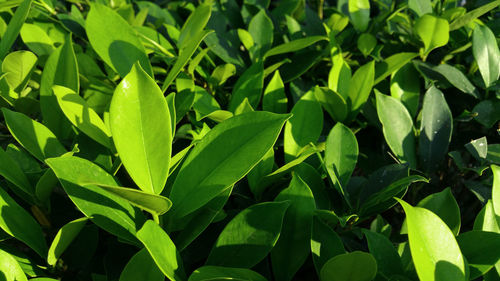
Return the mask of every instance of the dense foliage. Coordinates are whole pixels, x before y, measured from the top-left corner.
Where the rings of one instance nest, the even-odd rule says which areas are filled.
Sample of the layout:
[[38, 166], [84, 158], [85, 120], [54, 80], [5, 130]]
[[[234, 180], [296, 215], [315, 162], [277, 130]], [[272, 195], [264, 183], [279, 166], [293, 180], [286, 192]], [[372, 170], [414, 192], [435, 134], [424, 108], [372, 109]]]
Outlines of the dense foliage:
[[439, 281], [500, 280], [500, 82], [500, 16], [499, 1], [410, 0], [406, 1], [368, 0], [311, 1], [299, 0], [142, 1], [126, 0], [4, 0], [0, 2], [0, 133], [0, 281], [89, 280], [93, 281], [310, 280], [332, 281], [407, 280]]

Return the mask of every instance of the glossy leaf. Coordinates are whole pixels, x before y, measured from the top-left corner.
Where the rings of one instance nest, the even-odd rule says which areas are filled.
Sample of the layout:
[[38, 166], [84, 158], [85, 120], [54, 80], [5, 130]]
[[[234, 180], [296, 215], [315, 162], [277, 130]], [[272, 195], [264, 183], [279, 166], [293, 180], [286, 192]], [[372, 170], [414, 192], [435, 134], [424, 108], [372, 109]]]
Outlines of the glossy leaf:
[[432, 13], [432, 4], [430, 0], [409, 0], [408, 3], [408, 5], [409, 9], [416, 13], [419, 17], [421, 17], [426, 14], [431, 13]]
[[450, 188], [447, 188], [441, 192], [435, 193], [428, 196], [423, 199], [419, 202], [417, 206], [427, 209], [431, 211], [440, 217], [447, 225], [453, 233], [454, 235], [458, 235], [460, 228], [461, 224], [460, 211], [458, 204], [455, 199], [452, 193]]
[[392, 97], [376, 92], [376, 100], [377, 112], [379, 119], [383, 126], [383, 132], [385, 139], [395, 156], [403, 162], [408, 162], [411, 168], [415, 168], [416, 166], [415, 138], [412, 118], [405, 107], [399, 101]]
[[189, 281], [219, 280], [230, 280], [253, 281], [267, 281], [267, 279], [262, 276], [258, 273], [254, 271], [248, 269], [242, 268], [222, 267], [216, 266], [204, 266], [195, 270], [191, 275], [188, 280]]
[[37, 58], [36, 55], [28, 51], [17, 51], [9, 54], [5, 57], [2, 63], [2, 72], [6, 74], [4, 78], [11, 89], [15, 90], [18, 93], [22, 93], [21, 92], [27, 84], [31, 74], [35, 67], [37, 62]]
[[24, 172], [14, 160], [0, 147], [0, 175], [2, 176], [10, 182], [17, 186], [22, 191], [29, 195], [34, 195], [34, 189]]
[[356, 165], [359, 152], [358, 145], [356, 138], [352, 131], [347, 127], [341, 123], [337, 123], [332, 129], [327, 137], [325, 151], [325, 157], [324, 159], [326, 168], [331, 180], [338, 191], [345, 196], [347, 196], [345, 190]]
[[374, 61], [370, 61], [370, 62], [362, 66], [356, 71], [352, 77], [349, 88], [348, 95], [346, 100], [348, 107], [350, 111], [348, 115], [348, 120], [353, 120], [362, 107], [368, 99], [372, 88], [374, 84]]
[[120, 275], [119, 281], [133, 281], [137, 280], [160, 281], [164, 281], [165, 277], [162, 272], [158, 267], [148, 251], [144, 248], [135, 254], [129, 261], [125, 267]]
[[279, 71], [277, 70], [269, 82], [264, 92], [262, 104], [262, 110], [267, 111], [278, 113], [287, 113], [287, 104], [288, 100], [286, 96], [283, 82], [280, 75]]
[[209, 132], [191, 152], [184, 162], [176, 178], [169, 197], [173, 204], [170, 214], [174, 217], [182, 217], [196, 210], [208, 202], [227, 187], [232, 185], [248, 173], [254, 165], [258, 163], [275, 142], [283, 125], [290, 115], [281, 115], [265, 112], [250, 112], [230, 118], [216, 126]]
[[332, 57], [332, 62], [333, 64], [328, 77], [328, 87], [335, 92], [337, 92], [341, 95], [344, 100], [348, 97], [350, 82], [352, 74], [349, 65], [345, 61], [342, 54], [337, 54]]
[[[270, 18], [266, 15], [266, 11], [262, 8], [251, 20], [248, 27], [248, 31], [251, 36], [253, 40], [253, 46], [249, 49], [250, 53], [254, 60], [259, 60], [264, 58], [264, 54], [271, 48], [273, 41], [273, 23]], [[268, 32], [261, 32], [265, 30]]]
[[254, 108], [256, 108], [260, 101], [262, 93], [264, 76], [263, 69], [263, 62], [257, 62], [250, 67], [243, 73], [234, 86], [230, 103], [228, 107], [230, 111], [234, 112], [239, 105], [247, 98], [250, 104]]
[[96, 183], [83, 184], [86, 185], [95, 185], [128, 201], [132, 205], [156, 215], [161, 215], [167, 212], [170, 208], [172, 204], [168, 198], [162, 196], [141, 191], [136, 189], [121, 187], [107, 185]]
[[237, 214], [226, 226], [220, 234], [211, 251], [207, 261], [207, 265], [214, 265], [232, 267], [250, 268], [266, 257], [276, 243], [281, 232], [283, 219], [289, 203], [285, 202], [265, 202], [259, 204], [253, 205]]
[[352, 23], [356, 30], [363, 32], [367, 30], [370, 19], [370, 2], [367, 0], [348, 0], [348, 6], [349, 16]]
[[311, 90], [304, 94], [298, 102], [297, 101], [291, 111], [292, 116], [285, 126], [284, 135], [284, 141], [285, 161], [289, 162], [295, 158], [304, 147], [310, 143], [315, 143], [320, 136], [323, 125], [323, 114], [321, 108], [321, 106], [314, 96], [314, 92]]
[[298, 51], [310, 46], [320, 41], [327, 40], [327, 37], [321, 36], [309, 36], [311, 37], [302, 38], [290, 41], [290, 42], [279, 45], [274, 47], [265, 53], [265, 58], [272, 56]]
[[315, 168], [307, 163], [302, 162], [293, 168], [294, 173], [295, 173], [308, 185], [312, 192], [316, 205], [316, 209], [330, 209], [331, 203], [329, 198], [327, 189], [322, 176]]
[[346, 102], [342, 96], [338, 93], [327, 88], [323, 87], [315, 87], [314, 92], [316, 99], [335, 121], [342, 122], [346, 118], [347, 114], [347, 106]]
[[487, 26], [483, 25], [476, 25], [473, 32], [473, 37], [472, 46], [473, 54], [486, 87], [490, 86], [499, 78], [500, 74], [500, 53], [495, 37], [493, 33]]
[[395, 54], [389, 57], [383, 61], [377, 64], [375, 68], [375, 73], [374, 86], [380, 82], [393, 73], [405, 65], [418, 55], [417, 53], [405, 52]]
[[7, 126], [9, 130], [16, 140], [28, 151], [39, 160], [43, 162], [47, 158], [59, 156], [66, 153], [66, 149], [60, 143], [52, 132], [45, 126], [33, 120], [24, 114], [12, 111], [5, 108], [2, 109]]
[[460, 28], [466, 25], [470, 22], [484, 14], [496, 8], [500, 5], [500, 0], [496, 0], [491, 2], [490, 2], [479, 7], [459, 17], [453, 21], [450, 25], [450, 31], [452, 31]]
[[486, 159], [488, 150], [488, 144], [487, 139], [486, 137], [482, 137], [471, 141], [465, 145], [465, 148], [469, 151], [472, 156], [478, 160]]
[[96, 225], [117, 236], [133, 242], [135, 242], [135, 235], [138, 228], [145, 220], [144, 216], [126, 200], [95, 185], [88, 185], [88, 183], [96, 183], [114, 186], [117, 186], [114, 178], [101, 168], [95, 164], [87, 160], [72, 156], [65, 156], [63, 157], [47, 159], [47, 163], [57, 176], [62, 186], [73, 202], [83, 214], [91, 219]]
[[500, 233], [474, 230], [462, 234], [457, 237], [457, 241], [464, 256], [467, 260], [470, 270], [470, 281], [483, 275], [490, 270], [493, 270], [494, 265], [500, 261], [500, 252], [493, 249], [500, 249]]
[[80, 232], [87, 222], [88, 218], [82, 218], [80, 219], [74, 220], [64, 225], [57, 233], [49, 249], [47, 260], [48, 264], [54, 266], [59, 258], [72, 242]]
[[101, 4], [95, 3], [91, 7], [86, 20], [85, 29], [91, 45], [104, 62], [114, 69], [121, 77], [125, 77], [129, 72], [134, 64], [138, 61], [147, 74], [152, 75], [152, 68], [143, 46], [133, 28], [117, 13], [110, 8]]
[[86, 101], [72, 90], [62, 86], [54, 86], [53, 91], [61, 109], [70, 122], [76, 127], [97, 142], [108, 148], [113, 149], [113, 146], [109, 130], [97, 113], [91, 108], [89, 106]]
[[0, 271], [2, 280], [9, 281], [26, 281], [28, 280], [21, 267], [14, 257], [8, 253], [1, 249], [0, 250]]
[[426, 56], [434, 49], [443, 46], [447, 44], [449, 39], [449, 24], [445, 19], [439, 18], [433, 15], [427, 14], [418, 18], [415, 23], [414, 28], [416, 33], [422, 41], [424, 45], [424, 49], [421, 53], [425, 61]]
[[453, 118], [450, 109], [442, 92], [432, 86], [426, 93], [424, 97], [419, 142], [419, 154], [423, 167], [428, 171], [435, 170], [447, 153], [453, 130]]
[[497, 222], [500, 228], [500, 167], [496, 165], [491, 165], [491, 169], [493, 173], [493, 180], [492, 195], [492, 199], [493, 207], [496, 217]]
[[376, 37], [369, 33], [363, 33], [358, 37], [357, 44], [358, 49], [360, 50], [362, 54], [366, 57], [373, 51], [377, 44], [377, 42]]
[[332, 258], [325, 263], [321, 270], [320, 277], [320, 281], [370, 281], [375, 277], [377, 270], [377, 264], [374, 258], [371, 254], [359, 251], [354, 251], [354, 252], [338, 255]]
[[159, 225], [149, 219], [137, 233], [137, 237], [144, 245], [158, 267], [165, 276], [171, 280], [185, 280], [185, 274], [182, 265], [182, 261], [176, 249], [176, 247], [168, 235]]
[[0, 188], [0, 227], [8, 234], [23, 242], [36, 252], [36, 253], [42, 257], [46, 257], [48, 249], [44, 237], [41, 227], [28, 212], [14, 201], [3, 188]]
[[68, 35], [63, 45], [54, 51], [48, 58], [42, 73], [40, 89], [40, 105], [43, 118], [46, 125], [58, 138], [67, 138], [71, 132], [71, 127], [64, 114], [59, 107], [57, 99], [53, 93], [52, 86], [57, 85], [66, 87], [79, 94], [80, 83], [79, 85], [79, 75], [78, 66], [71, 39], [72, 38]]
[[390, 92], [393, 97], [401, 101], [405, 106], [408, 110], [412, 117], [416, 117], [419, 104], [420, 94], [420, 83], [419, 79], [414, 79], [419, 75], [411, 63], [408, 63], [396, 71], [392, 73], [391, 77], [390, 88]]
[[277, 280], [291, 280], [299, 269], [300, 269], [310, 253], [310, 246], [311, 232], [310, 232], [314, 211], [316, 208], [313, 194], [308, 186], [297, 174], [293, 174], [293, 176], [289, 186], [279, 193], [275, 200], [277, 202], [289, 202], [290, 204], [286, 211], [283, 221], [282, 229], [278, 240], [271, 252], [271, 261], [274, 275]]
[[34, 0], [23, 0], [21, 4], [17, 9], [9, 23], [4, 33], [0, 42], [0, 60], [3, 60], [11, 48], [18, 36], [22, 26], [27, 18], [30, 10], [31, 5]]
[[437, 215], [426, 209], [418, 207], [414, 207], [403, 201], [399, 200], [405, 212], [408, 226], [408, 237], [413, 261], [418, 275], [421, 280], [454, 280], [458, 281], [465, 280], [465, 270], [464, 259], [462, 254], [453, 234], [443, 221]]
[[311, 240], [311, 249], [314, 265], [319, 276], [321, 270], [326, 262], [332, 258], [338, 255], [346, 253], [343, 243], [339, 235], [329, 226], [323, 222], [317, 217], [315, 216], [312, 223]]
[[110, 126], [116, 148], [125, 167], [132, 178], [141, 189], [151, 193], [160, 194], [163, 189], [167, 179], [171, 154], [172, 132], [170, 115], [167, 103], [160, 89], [156, 84], [138, 64], [134, 64], [132, 69], [115, 90], [110, 107]]
[[367, 240], [368, 248], [375, 259], [377, 263], [378, 275], [387, 277], [399, 274], [400, 275], [404, 275], [404, 272], [400, 257], [397, 252], [392, 243], [387, 237], [382, 234], [377, 233], [363, 228], [363, 233]]

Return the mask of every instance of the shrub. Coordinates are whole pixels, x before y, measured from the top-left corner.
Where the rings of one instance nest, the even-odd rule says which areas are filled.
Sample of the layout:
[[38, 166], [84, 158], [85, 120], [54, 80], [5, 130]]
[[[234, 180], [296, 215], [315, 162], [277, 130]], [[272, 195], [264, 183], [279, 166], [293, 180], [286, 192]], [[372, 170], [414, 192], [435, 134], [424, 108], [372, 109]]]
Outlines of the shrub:
[[428, 281], [499, 280], [500, 267], [500, 128], [500, 55], [498, 45], [500, 30], [499, 1], [408, 0], [272, 1], [106, 1], [7, 0], [0, 3], [0, 106], [2, 111], [0, 161], [0, 280], [115, 280], [119, 281], [202, 280], [319, 280], [323, 281], [418, 280]]

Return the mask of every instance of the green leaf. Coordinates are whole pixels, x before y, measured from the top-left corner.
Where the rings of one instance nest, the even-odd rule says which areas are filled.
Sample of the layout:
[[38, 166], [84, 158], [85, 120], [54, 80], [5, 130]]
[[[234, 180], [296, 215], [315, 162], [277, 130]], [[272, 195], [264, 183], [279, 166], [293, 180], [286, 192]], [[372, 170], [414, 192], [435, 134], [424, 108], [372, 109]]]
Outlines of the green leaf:
[[176, 247], [166, 232], [157, 224], [149, 219], [137, 233], [137, 237], [144, 245], [156, 264], [166, 277], [172, 280], [186, 280], [182, 264], [182, 261]]
[[477, 90], [474, 86], [462, 72], [455, 67], [447, 64], [441, 64], [432, 68], [433, 70], [444, 76], [452, 85], [461, 91], [470, 95], [476, 98], [480, 98], [480, 95]]
[[315, 87], [314, 92], [316, 99], [328, 113], [332, 118], [334, 120], [338, 122], [342, 122], [346, 118], [347, 114], [347, 105], [344, 99], [340, 94], [325, 87]]
[[500, 0], [496, 0], [483, 5], [455, 19], [450, 25], [450, 31], [456, 30], [466, 25], [470, 22], [488, 12], [496, 8], [500, 5]]
[[462, 254], [453, 234], [444, 222], [434, 213], [426, 209], [418, 207], [414, 207], [403, 201], [398, 199], [398, 201], [402, 206], [405, 212], [408, 226], [408, 235], [412, 258], [418, 275], [421, 280], [427, 280], [431, 281], [438, 280], [443, 281], [450, 280], [460, 281], [465, 280], [465, 268], [464, 259]]
[[55, 85], [57, 86], [53, 86], [53, 92], [56, 97], [61, 109], [71, 123], [80, 130], [97, 142], [108, 148], [113, 149], [113, 144], [109, 130], [97, 113], [91, 108], [89, 106], [86, 101], [72, 90], [65, 87]]
[[189, 39], [197, 37], [204, 32], [203, 30], [207, 24], [211, 15], [211, 4], [202, 4], [197, 7], [190, 15], [184, 24], [180, 32], [178, 41], [177, 42], [178, 49], [182, 49], [189, 44]]
[[257, 62], [248, 68], [240, 77], [234, 86], [231, 98], [228, 109], [229, 111], [234, 112], [239, 105], [247, 98], [250, 104], [253, 108], [257, 107], [260, 101], [262, 93], [264, 80], [263, 62]]
[[207, 265], [215, 265], [232, 267], [251, 268], [267, 256], [276, 243], [281, 232], [283, 219], [285, 212], [289, 205], [287, 202], [266, 202], [253, 205], [237, 214], [226, 226], [220, 234], [211, 251], [207, 261]]
[[349, 66], [345, 61], [342, 54], [340, 53], [332, 56], [332, 67], [329, 73], [328, 80], [328, 87], [335, 92], [341, 95], [344, 100], [348, 98], [349, 89], [351, 78], [351, 70]]
[[19, 167], [18, 163], [13, 159], [0, 147], [0, 175], [16, 186], [25, 193], [29, 195], [33, 196], [35, 191], [23, 170]]
[[40, 57], [45, 57], [51, 54], [54, 50], [54, 42], [52, 39], [42, 27], [37, 24], [28, 23], [24, 23], [20, 31], [21, 38], [25, 45], [32, 51]]
[[500, 107], [500, 100], [496, 99], [487, 99], [489, 100], [484, 100], [476, 104], [472, 111], [474, 114], [478, 114], [473, 118], [482, 125], [488, 128], [490, 128], [494, 126], [496, 122], [500, 121], [500, 112], [496, 109]]
[[483, 275], [494, 267], [494, 265], [500, 261], [500, 251], [494, 250], [495, 249], [500, 249], [500, 233], [473, 230], [462, 234], [457, 237], [457, 241], [464, 256], [467, 260], [470, 270], [470, 280], [473, 280]]
[[302, 149], [311, 142], [315, 143], [318, 139], [321, 133], [323, 126], [323, 113], [321, 109], [321, 106], [314, 96], [314, 92], [311, 90], [304, 94], [291, 110], [292, 116], [285, 126], [284, 133], [284, 141], [285, 161], [289, 162], [296, 158]]
[[154, 81], [138, 64], [134, 64], [131, 71], [122, 81], [115, 90], [110, 107], [110, 125], [115, 145], [124, 166], [136, 184], [143, 190], [151, 193], [160, 194], [164, 187], [168, 176], [169, 162], [171, 155], [172, 132], [170, 115], [167, 103], [160, 89]]
[[[377, 64], [375, 68], [375, 77], [373, 86], [377, 84], [396, 71], [401, 68], [409, 62], [419, 54], [416, 53], [403, 52], [401, 53], [395, 54], [389, 57], [383, 61]], [[405, 83], [409, 83], [406, 80]]]
[[419, 154], [424, 168], [428, 171], [432, 171], [436, 169], [447, 153], [453, 130], [453, 118], [450, 109], [442, 92], [433, 86], [426, 93], [424, 97], [421, 126], [419, 140]]
[[21, 4], [17, 9], [13, 16], [10, 20], [8, 25], [5, 31], [2, 36], [2, 40], [0, 42], [0, 61], [2, 61], [10, 50], [15, 41], [16, 40], [23, 25], [28, 16], [31, 5], [34, 0], [24, 0]]
[[58, 259], [68, 247], [80, 232], [87, 222], [88, 218], [81, 218], [72, 221], [64, 225], [57, 233], [49, 249], [47, 260], [48, 264], [52, 266], [56, 265]]
[[258, 273], [248, 269], [242, 268], [221, 267], [217, 266], [204, 266], [195, 270], [191, 275], [187, 281], [194, 281], [217, 280], [229, 280], [252, 281], [266, 281], [268, 280]]
[[421, 17], [426, 14], [431, 13], [432, 13], [432, 4], [430, 0], [409, 0], [408, 3], [408, 8], [417, 14], [417, 16]]
[[191, 152], [184, 162], [174, 183], [169, 197], [173, 204], [170, 214], [174, 217], [182, 217], [196, 210], [208, 202], [229, 186], [233, 184], [246, 175], [263, 157], [274, 144], [285, 122], [291, 115], [281, 115], [265, 112], [250, 112], [230, 118], [214, 127], [197, 145]]
[[54, 134], [45, 126], [33, 120], [24, 114], [12, 111], [6, 108], [2, 108], [7, 126], [12, 135], [25, 149], [42, 162], [47, 158], [60, 156], [66, 152], [66, 150], [59, 142]]
[[487, 137], [483, 137], [478, 139], [473, 140], [465, 145], [465, 147], [472, 155], [472, 156], [478, 160], [482, 160], [486, 158], [487, 156], [488, 148]]
[[[254, 44], [249, 50], [253, 60], [263, 60], [266, 52], [271, 48], [273, 41], [273, 29], [274, 31], [273, 23], [270, 18], [266, 14], [266, 9], [261, 9], [251, 20], [248, 27], [248, 31], [252, 37]], [[267, 32], [261, 32], [265, 30]]]
[[295, 52], [301, 50], [310, 46], [314, 44], [319, 41], [328, 40], [328, 38], [324, 36], [309, 36], [311, 37], [307, 37], [294, 40], [290, 41], [291, 42], [284, 43], [274, 47], [265, 53], [264, 59], [265, 58], [269, 58], [267, 57], [288, 53]]
[[97, 225], [107, 231], [119, 237], [132, 242], [136, 241], [135, 236], [136, 232], [140, 225], [145, 221], [145, 217], [140, 211], [136, 209], [126, 200], [95, 185], [86, 185], [89, 183], [97, 183], [106, 185], [117, 186], [115, 179], [100, 167], [90, 161], [80, 158], [72, 156], [64, 156], [62, 157], [47, 159], [47, 163], [57, 176], [62, 186], [73, 202], [84, 215]]
[[307, 163], [303, 162], [296, 166], [295, 166], [293, 171], [308, 185], [312, 192], [315, 200], [317, 209], [330, 209], [331, 204], [323, 178], [321, 174], [312, 166]]
[[374, 61], [371, 61], [366, 64], [360, 67], [354, 74], [351, 79], [348, 94], [346, 101], [348, 105], [350, 111], [348, 115], [348, 120], [354, 120], [354, 119], [365, 103], [367, 101], [374, 83]]
[[354, 252], [338, 255], [328, 260], [322, 268], [320, 274], [320, 281], [369, 281], [373, 280], [377, 272], [377, 262], [371, 254], [359, 251], [354, 251]]
[[343, 243], [340, 237], [331, 227], [324, 223], [317, 217], [315, 216], [312, 223], [311, 240], [311, 249], [314, 265], [319, 276], [322, 267], [323, 267], [326, 262], [335, 256], [346, 253], [344, 248]]
[[0, 249], [0, 272], [3, 280], [8, 281], [27, 281], [26, 275], [24, 274], [23, 270], [15, 258], [5, 251]]
[[89, 183], [83, 185], [88, 186], [95, 185], [128, 201], [132, 205], [156, 215], [161, 215], [167, 212], [170, 208], [172, 204], [168, 198], [162, 196], [141, 191], [136, 189], [113, 186], [96, 183]]
[[494, 212], [495, 213], [498, 226], [500, 226], [500, 167], [496, 165], [491, 165], [491, 169], [493, 173], [493, 179], [492, 196], [492, 200]]
[[493, 232], [500, 233], [500, 227], [497, 221], [494, 208], [493, 209], [493, 204], [491, 199], [486, 202], [483, 208], [478, 214], [475, 219], [473, 229], [476, 230], [480, 230]]
[[11, 89], [15, 91], [20, 94], [25, 87], [28, 82], [30, 78], [31, 74], [35, 67], [37, 62], [37, 56], [31, 52], [27, 51], [18, 51], [10, 53], [6, 56], [2, 63], [2, 72], [5, 73], [5, 80]]
[[285, 93], [284, 85], [278, 70], [276, 70], [273, 76], [269, 82], [264, 92], [262, 104], [262, 110], [267, 111], [278, 113], [286, 113], [288, 108], [287, 105], [288, 100]]
[[182, 231], [175, 238], [175, 243], [180, 251], [184, 250], [192, 242], [207, 228], [221, 211], [223, 207], [226, 203], [233, 189], [231, 185], [203, 206], [196, 211], [184, 217], [177, 219], [172, 223], [175, 227], [181, 224], [185, 224]]
[[500, 64], [498, 63], [500, 60], [500, 52], [496, 41], [495, 36], [491, 30], [485, 25], [481, 25], [477, 24], [473, 32], [472, 48], [473, 54], [486, 87], [490, 86], [497, 81], [500, 75]]
[[357, 44], [358, 49], [360, 50], [362, 54], [366, 57], [373, 51], [377, 44], [377, 40], [375, 36], [369, 33], [363, 33], [358, 37]]
[[325, 156], [324, 160], [327, 171], [334, 186], [342, 195], [347, 196], [345, 189], [354, 170], [356, 165], [359, 152], [358, 145], [356, 137], [350, 129], [341, 123], [337, 123], [332, 129], [328, 135], [325, 148]]
[[229, 78], [236, 74], [236, 69], [235, 65], [231, 64], [224, 64], [216, 67], [213, 71], [208, 81], [215, 85], [220, 86], [226, 82]]
[[415, 22], [414, 29], [415, 32], [424, 44], [424, 49], [420, 51], [424, 60], [431, 51], [436, 48], [443, 46], [447, 44], [449, 39], [449, 26], [448, 22], [444, 19], [429, 14], [425, 14], [417, 19]]
[[362, 229], [363, 233], [367, 239], [368, 245], [368, 249], [375, 259], [377, 263], [378, 270], [377, 274], [386, 278], [397, 274], [404, 275], [404, 272], [400, 256], [398, 254], [391, 241], [385, 236], [381, 234], [371, 231], [367, 229]]
[[133, 28], [117, 13], [110, 8], [101, 4], [93, 3], [87, 17], [85, 29], [91, 45], [96, 52], [106, 64], [113, 68], [121, 77], [125, 77], [129, 72], [134, 64], [138, 61], [149, 76], [153, 75], [152, 67], [142, 44]]
[[274, 148], [271, 148], [264, 156], [260, 162], [248, 173], [247, 178], [250, 190], [254, 194], [255, 198], [260, 199], [262, 198], [262, 194], [265, 189], [266, 185], [262, 181], [263, 178], [270, 173], [271, 173], [275, 164], [274, 159], [275, 154], [274, 152]]
[[370, 20], [370, 1], [366, 0], [348, 0], [348, 7], [349, 15], [351, 22], [356, 30], [362, 32], [366, 31], [368, 27]]
[[0, 189], [0, 226], [5, 232], [26, 244], [38, 254], [42, 257], [46, 257], [48, 249], [44, 237], [44, 235], [40, 226], [27, 211], [15, 202], [2, 187]]
[[417, 164], [415, 150], [415, 138], [412, 118], [403, 104], [393, 97], [382, 94], [377, 91], [376, 94], [376, 104], [378, 117], [383, 126], [383, 132], [385, 140], [397, 158], [403, 162], [408, 162], [411, 168], [416, 168]]
[[79, 93], [79, 77], [78, 66], [70, 35], [68, 35], [65, 40], [64, 44], [53, 52], [49, 57], [46, 63], [42, 73], [40, 89], [40, 106], [44, 122], [47, 126], [58, 138], [65, 139], [71, 134], [71, 126], [65, 117], [58, 104], [57, 98], [54, 96], [52, 88], [55, 85], [63, 86], [72, 90], [76, 93]]
[[401, 101], [405, 106], [408, 110], [412, 117], [416, 117], [419, 104], [420, 94], [420, 82], [417, 78], [419, 74], [415, 69], [411, 63], [407, 63], [396, 71], [392, 73], [391, 77], [390, 86], [390, 92], [393, 97]]
[[440, 217], [447, 225], [455, 236], [459, 234], [461, 224], [460, 211], [458, 204], [455, 199], [449, 187], [442, 191], [437, 193], [432, 194], [423, 199], [419, 202], [417, 206], [427, 209], [431, 211]]
[[180, 51], [174, 66], [170, 70], [162, 86], [162, 92], [166, 91], [171, 83], [175, 79], [182, 69], [187, 63], [206, 36], [213, 32], [204, 29], [211, 15], [211, 4], [202, 4], [195, 9], [188, 18], [183, 27], [177, 43], [177, 46]]
[[129, 261], [123, 270], [120, 275], [119, 281], [134, 281], [138, 280], [159, 281], [164, 281], [165, 277], [162, 272], [158, 267], [153, 259], [147, 250], [144, 248], [136, 253]]
[[290, 203], [284, 216], [282, 229], [278, 240], [271, 252], [271, 261], [274, 275], [277, 280], [291, 280], [309, 256], [311, 250], [310, 245], [311, 235], [310, 231], [314, 212], [316, 208], [313, 194], [308, 186], [298, 175], [294, 173], [289, 186], [278, 194], [274, 201], [277, 202], [286, 202]]

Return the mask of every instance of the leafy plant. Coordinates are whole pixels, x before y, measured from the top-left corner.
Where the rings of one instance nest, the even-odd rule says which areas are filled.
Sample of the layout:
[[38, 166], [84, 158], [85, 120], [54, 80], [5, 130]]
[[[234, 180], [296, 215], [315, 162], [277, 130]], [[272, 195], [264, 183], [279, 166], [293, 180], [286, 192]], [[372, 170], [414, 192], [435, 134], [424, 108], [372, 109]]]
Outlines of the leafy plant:
[[500, 280], [500, 50], [500, 1], [441, 0], [377, 1], [358, 0], [318, 1], [213, 0], [199, 1], [71, 0], [4, 0], [0, 5], [0, 280], [164, 281], [247, 280], [395, 281]]

